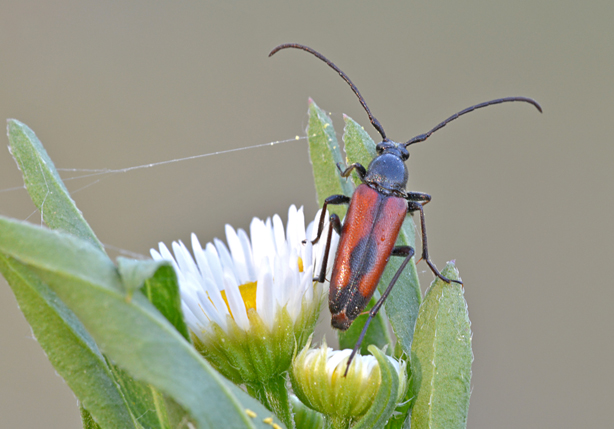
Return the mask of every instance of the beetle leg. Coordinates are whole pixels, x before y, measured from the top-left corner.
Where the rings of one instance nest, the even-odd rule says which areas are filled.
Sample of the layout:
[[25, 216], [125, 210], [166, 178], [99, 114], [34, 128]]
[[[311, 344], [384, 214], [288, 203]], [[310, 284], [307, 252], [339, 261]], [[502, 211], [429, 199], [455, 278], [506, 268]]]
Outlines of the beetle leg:
[[354, 163], [349, 166], [344, 170], [342, 170], [341, 165], [341, 163], [336, 163], [337, 167], [340, 172], [340, 175], [345, 178], [349, 177], [350, 174], [353, 169], [356, 169], [358, 175], [361, 180], [364, 180], [367, 171], [363, 165], [359, 163]]
[[414, 201], [409, 201], [408, 206], [408, 212], [412, 212], [418, 210], [420, 211], [421, 230], [422, 244], [422, 254], [421, 259], [425, 260], [428, 265], [433, 273], [435, 275], [439, 278], [449, 284], [452, 281], [462, 285], [463, 283], [457, 280], [451, 280], [442, 275], [431, 261], [429, 257], [426, 231], [425, 218], [422, 204], [418, 202]]
[[422, 205], [424, 205], [431, 201], [431, 196], [428, 194], [420, 192], [408, 192], [407, 195], [406, 199], [411, 202], [417, 202], [421, 204]]
[[348, 362], [344, 376], [346, 376], [350, 365], [354, 357], [360, 348], [368, 327], [371, 321], [376, 315], [391, 291], [403, 271], [415, 253], [414, 249], [410, 246], [398, 246], [392, 249], [391, 256], [401, 256], [405, 257], [399, 268], [389, 284], [386, 290], [369, 312], [369, 316], [365, 323], [360, 335], [348, 361]]
[[348, 204], [351, 198], [344, 195], [332, 195], [325, 199], [321, 213], [316, 238], [312, 240], [312, 244], [316, 244], [319, 240], [323, 231], [324, 223], [327, 207], [329, 204], [333, 205]]
[[327, 268], [327, 264], [329, 257], [330, 250], [332, 238], [332, 233], [333, 229], [341, 236], [341, 223], [339, 217], [335, 214], [331, 214], [330, 219], [330, 223], [332, 227], [329, 227], [323, 260], [321, 269], [318, 277], [313, 278], [313, 281], [316, 281], [320, 283], [324, 283]]

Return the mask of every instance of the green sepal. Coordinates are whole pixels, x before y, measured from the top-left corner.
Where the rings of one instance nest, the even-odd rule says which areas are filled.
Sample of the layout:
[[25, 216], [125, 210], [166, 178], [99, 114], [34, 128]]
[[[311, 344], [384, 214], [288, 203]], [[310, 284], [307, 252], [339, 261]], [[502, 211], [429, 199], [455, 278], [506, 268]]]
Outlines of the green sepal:
[[207, 331], [192, 335], [195, 347], [219, 372], [238, 385], [245, 385], [249, 393], [277, 415], [288, 428], [293, 428], [294, 424], [286, 384], [287, 372], [298, 344], [305, 344], [301, 337], [307, 337], [307, 331], [312, 334], [317, 312], [315, 308], [304, 302], [302, 308], [301, 315], [294, 324], [285, 307], [278, 308], [272, 330], [268, 328], [259, 315], [254, 309], [248, 309], [249, 329], [246, 331], [239, 327], [231, 316], [227, 315], [227, 325], [225, 330], [215, 323], [211, 323]]
[[[463, 286], [454, 282], [448, 283], [436, 278], [431, 286], [420, 309], [412, 349], [411, 363], [412, 371], [411, 392], [414, 399], [411, 421], [411, 429], [466, 428], [471, 385], [471, 365], [473, 358], [471, 346], [471, 332]], [[450, 280], [460, 280], [458, 271], [451, 261], [441, 273]]]
[[25, 186], [32, 200], [41, 213], [44, 221], [51, 229], [58, 229], [70, 233], [89, 242], [103, 251], [105, 250], [80, 211], [76, 206], [42, 144], [33, 131], [26, 125], [15, 119], [8, 119], [8, 126], [9, 150], [22, 172]]
[[295, 345], [294, 354], [301, 350], [308, 342], [310, 342], [320, 315], [322, 303], [327, 296], [325, 293], [315, 293], [316, 286], [314, 281], [314, 288], [313, 301], [308, 302], [303, 298], [302, 309], [294, 323]]
[[202, 341], [197, 335], [192, 335], [195, 347], [218, 371], [236, 384], [260, 383], [287, 371], [290, 366], [295, 347], [295, 340], [291, 317], [285, 308], [277, 313], [272, 332], [267, 328], [257, 312], [252, 309], [248, 310], [248, 317], [250, 321], [250, 329], [244, 332], [231, 317], [227, 315], [227, 332], [215, 323], [211, 323], [210, 331], [201, 333]]
[[[307, 130], [309, 145], [309, 154], [313, 169], [318, 205], [322, 207], [325, 199], [332, 195], [352, 195], [353, 189], [351, 182], [340, 176], [337, 164], [343, 165], [343, 160], [332, 122], [326, 113], [318, 107], [314, 101], [309, 99], [309, 125]], [[336, 213], [342, 220], [347, 210], [346, 205], [332, 205], [328, 207], [329, 213]]]
[[399, 392], [400, 378], [406, 378], [403, 370], [399, 375], [395, 368], [383, 352], [378, 349], [374, 346], [370, 346], [369, 350], [379, 363], [381, 381], [380, 386], [372, 402], [372, 406], [366, 414], [351, 427], [354, 429], [362, 429], [383, 427], [390, 418], [395, 408], [400, 395], [405, 392]]
[[413, 399], [412, 395], [413, 393], [409, 387], [411, 384], [411, 370], [410, 365], [407, 364], [406, 371], [407, 376], [405, 381], [406, 387], [404, 396], [399, 399], [392, 415], [386, 424], [384, 429], [410, 429], [410, 422], [411, 418], [410, 411], [413, 404]]
[[269, 379], [284, 373], [289, 369], [295, 352], [304, 346], [313, 332], [318, 318], [322, 298], [315, 295], [310, 303], [303, 299], [300, 312], [294, 323], [286, 308], [278, 308], [272, 330], [267, 327], [257, 312], [252, 309], [248, 310], [248, 316], [250, 323], [250, 327], [247, 332], [240, 328], [231, 316], [227, 316], [227, 332], [215, 323], [211, 323], [209, 331], [191, 335], [195, 348], [221, 373], [236, 384], [264, 383]]

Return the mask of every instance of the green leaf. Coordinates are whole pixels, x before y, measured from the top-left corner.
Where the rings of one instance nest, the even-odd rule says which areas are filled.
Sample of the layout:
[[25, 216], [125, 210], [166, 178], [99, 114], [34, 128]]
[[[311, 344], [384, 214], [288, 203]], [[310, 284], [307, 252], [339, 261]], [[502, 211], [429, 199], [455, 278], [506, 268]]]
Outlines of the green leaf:
[[[345, 125], [343, 138], [345, 151], [347, 160], [345, 164], [359, 163], [367, 168], [372, 160], [377, 156], [376, 145], [364, 128], [361, 126], [350, 117], [344, 114]], [[353, 174], [356, 187], [362, 183], [357, 174]]]
[[79, 404], [80, 415], [81, 415], [83, 429], [101, 429], [101, 428], [96, 422], [88, 411], [84, 408], [82, 404]]
[[142, 287], [142, 291], [149, 300], [178, 331], [186, 340], [191, 341], [187, 326], [184, 320], [181, 308], [181, 301], [177, 279], [172, 265], [167, 261], [137, 260], [119, 257], [117, 259], [119, 273], [127, 292], [131, 296], [134, 291]]
[[136, 379], [150, 384], [171, 397], [189, 412], [198, 428], [234, 427], [269, 427], [262, 423], [251, 419], [246, 412], [246, 402], [252, 411], [262, 415], [266, 413], [265, 408], [253, 401], [245, 401], [245, 395], [223, 380], [195, 350], [138, 290], [128, 302], [116, 269], [106, 255], [88, 242], [68, 234], [39, 227], [26, 223], [0, 217], [0, 252], [16, 259], [25, 264], [40, 277], [77, 316], [105, 354]]
[[[410, 388], [415, 399], [411, 420], [411, 429], [466, 428], [470, 393], [471, 365], [473, 358], [471, 347], [471, 332], [463, 286], [453, 282], [449, 284], [437, 278], [431, 286], [420, 309], [412, 350], [411, 364], [412, 370], [412, 382]], [[458, 272], [453, 263], [449, 263], [441, 274], [452, 280], [460, 280]]]
[[[71, 310], [67, 308], [54, 292], [23, 264], [10, 257], [0, 254], [0, 270], [12, 289], [22, 312], [30, 324], [36, 338], [59, 375], [63, 377], [82, 405], [88, 408], [87, 416], [88, 422], [94, 419], [104, 427], [136, 427], [124, 398], [114, 380], [105, 360], [94, 341]], [[94, 422], [91, 428], [96, 427]]]
[[104, 251], [103, 247], [84, 218], [80, 210], [76, 206], [55, 168], [54, 164], [34, 132], [26, 125], [14, 119], [9, 119], [8, 126], [9, 149], [22, 172], [25, 185], [32, 200], [41, 213], [45, 223], [52, 229], [59, 229], [72, 234], [85, 240]]
[[370, 346], [369, 350], [377, 360], [380, 368], [381, 380], [380, 388], [374, 398], [373, 404], [369, 410], [352, 428], [356, 429], [379, 428], [383, 427], [390, 418], [395, 408], [399, 391], [399, 377], [397, 372], [393, 365], [383, 353], [374, 346]]
[[[310, 98], [309, 103], [309, 124], [308, 128], [309, 152], [313, 170], [318, 204], [322, 207], [327, 197], [340, 194], [351, 195], [353, 191], [353, 186], [349, 181], [340, 176], [336, 163], [343, 163], [342, 157], [331, 119]], [[341, 219], [347, 210], [346, 205], [332, 205], [328, 207], [329, 212], [338, 214]]]
[[[75, 205], [48, 155], [33, 131], [23, 124], [11, 119], [8, 126], [9, 130], [10, 150], [23, 173], [24, 181], [33, 201], [43, 215], [44, 220], [51, 228], [66, 231], [87, 240], [102, 250], [104, 250], [80, 212]], [[154, 387], [135, 381], [126, 373], [111, 373], [112, 364], [106, 370], [109, 376], [115, 376], [115, 380], [121, 387], [123, 395], [128, 395], [129, 405], [132, 415], [140, 416], [139, 423], [145, 427], [168, 427], [168, 424], [162, 424], [149, 417], [149, 414], [144, 414], [154, 403]], [[101, 389], [93, 383], [89, 383], [85, 389], [85, 393], [73, 389], [77, 395], [85, 396], [89, 392]], [[136, 390], [144, 392], [148, 395], [133, 395]], [[63, 332], [57, 331], [54, 336], [61, 338]], [[163, 414], [162, 409], [154, 407], [159, 415]], [[56, 368], [63, 362], [53, 363]], [[101, 365], [106, 364], [103, 358]], [[31, 324], [37, 323], [29, 319]], [[132, 287], [128, 281], [128, 288]], [[99, 410], [92, 408], [93, 412]], [[56, 301], [61, 304], [56, 296]]]
[[138, 260], [119, 256], [117, 259], [117, 268], [127, 295], [132, 296], [135, 291], [139, 289], [144, 285], [145, 281], [153, 277], [160, 266], [158, 262], [151, 260]]
[[[171, 428], [174, 429], [191, 429], [195, 427], [195, 424], [188, 413], [185, 410], [185, 409], [178, 404], [173, 399], [166, 395], [164, 395], [165, 405]], [[241, 403], [245, 404], [244, 402]]]
[[110, 365], [118, 383], [122, 388], [122, 390], [130, 406], [133, 415], [138, 416], [138, 422], [143, 428], [160, 429], [169, 429], [172, 427], [169, 420], [163, 395], [150, 385], [133, 379], [129, 374], [118, 367], [114, 365]]

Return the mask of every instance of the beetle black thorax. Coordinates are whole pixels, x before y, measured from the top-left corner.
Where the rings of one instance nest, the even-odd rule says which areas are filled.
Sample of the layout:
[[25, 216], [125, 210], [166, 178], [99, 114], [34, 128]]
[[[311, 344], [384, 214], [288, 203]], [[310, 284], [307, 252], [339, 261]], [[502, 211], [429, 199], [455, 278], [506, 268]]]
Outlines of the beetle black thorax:
[[408, 172], [404, 161], [409, 158], [409, 153], [405, 147], [388, 139], [379, 143], [376, 147], [378, 154], [370, 163], [363, 181], [370, 186], [377, 190], [386, 194], [392, 194], [403, 197], [406, 193], [405, 189], [408, 181]]

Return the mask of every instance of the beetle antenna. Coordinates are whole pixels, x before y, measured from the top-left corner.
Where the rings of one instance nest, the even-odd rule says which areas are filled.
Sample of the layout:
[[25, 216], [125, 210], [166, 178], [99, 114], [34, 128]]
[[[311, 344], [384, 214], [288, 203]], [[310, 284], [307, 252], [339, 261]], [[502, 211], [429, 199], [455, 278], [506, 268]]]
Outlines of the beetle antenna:
[[428, 138], [436, 131], [444, 127], [445, 125], [463, 115], [478, 109], [492, 105], [507, 102], [519, 101], [529, 103], [536, 107], [539, 112], [542, 113], [542, 108], [535, 100], [525, 97], [506, 97], [485, 102], [471, 106], [451, 116], [436, 126], [428, 132], [417, 136], [402, 144], [406, 147], [412, 144], [422, 142]]
[[361, 104], [367, 113], [372, 124], [380, 134], [383, 140], [387, 140], [385, 132], [379, 121], [373, 116], [364, 99], [357, 88], [345, 73], [341, 70], [333, 63], [321, 54], [318, 52], [304, 45], [289, 43], [280, 45], [273, 49], [269, 54], [270, 57], [282, 49], [293, 48], [302, 50], [312, 54], [324, 62], [338, 73], [349, 85], [358, 98]]

